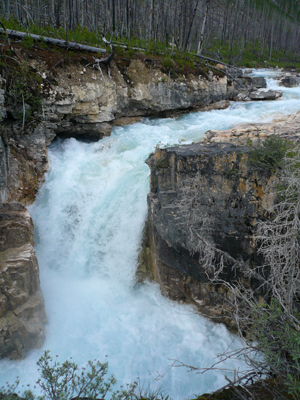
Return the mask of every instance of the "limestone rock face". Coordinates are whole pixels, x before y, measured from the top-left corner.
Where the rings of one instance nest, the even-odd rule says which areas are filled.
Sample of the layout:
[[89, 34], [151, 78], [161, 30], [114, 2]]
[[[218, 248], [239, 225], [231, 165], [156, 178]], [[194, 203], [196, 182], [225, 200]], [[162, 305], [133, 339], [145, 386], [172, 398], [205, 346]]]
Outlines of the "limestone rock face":
[[137, 118], [143, 116], [157, 116], [164, 115], [170, 112], [196, 109], [217, 101], [228, 99], [227, 86], [227, 78], [214, 77], [210, 82], [202, 76], [192, 75], [188, 76], [180, 75], [175, 80], [153, 65], [134, 58], [125, 69], [121, 72], [113, 60], [109, 71], [103, 68], [102, 72], [88, 68], [81, 70], [72, 66], [67, 66], [57, 75], [58, 87], [53, 87], [45, 104], [45, 111], [46, 119], [56, 124], [55, 131], [58, 135], [65, 137], [88, 136], [99, 139], [110, 133], [113, 126], [118, 125], [118, 120], [124, 118]]
[[0, 206], [0, 358], [5, 357], [15, 359], [24, 357], [28, 349], [42, 346], [45, 337], [44, 332], [44, 324], [46, 320], [43, 298], [39, 281], [39, 271], [38, 264], [35, 252], [33, 248], [33, 226], [31, 218], [25, 207], [21, 203], [5, 203]]
[[48, 170], [48, 153], [47, 148], [55, 136], [50, 123], [43, 122], [39, 124], [31, 131], [24, 133], [20, 132], [19, 126], [13, 124], [3, 127], [3, 139], [0, 143], [0, 169], [2, 172], [0, 179], [0, 194], [2, 188], [2, 200], [15, 201], [20, 201], [26, 204], [30, 204], [34, 199], [38, 189], [43, 181], [45, 172]]
[[[183, 224], [187, 216], [180, 204], [182, 196], [181, 187], [185, 184], [192, 185], [198, 179], [197, 183], [201, 189], [201, 211], [211, 222], [212, 237], [216, 245], [236, 259], [240, 257], [250, 265], [256, 264], [259, 260], [253, 240], [256, 222], [264, 213], [265, 207], [273, 201], [272, 178], [261, 178], [247, 169], [248, 147], [225, 143], [201, 143], [158, 150], [146, 161], [151, 170], [150, 191], [148, 198], [148, 218], [145, 241], [147, 249], [143, 249], [144, 271], [148, 269], [156, 281], [160, 283], [162, 292], [173, 299], [192, 302], [197, 305], [201, 312], [215, 320], [224, 322], [232, 327], [233, 321], [226, 301], [231, 295], [224, 286], [210, 284], [205, 271], [199, 260], [199, 255], [191, 250], [188, 228]], [[229, 281], [235, 277], [235, 271], [228, 266], [224, 271], [222, 278]], [[256, 285], [252, 280], [249, 284]]]

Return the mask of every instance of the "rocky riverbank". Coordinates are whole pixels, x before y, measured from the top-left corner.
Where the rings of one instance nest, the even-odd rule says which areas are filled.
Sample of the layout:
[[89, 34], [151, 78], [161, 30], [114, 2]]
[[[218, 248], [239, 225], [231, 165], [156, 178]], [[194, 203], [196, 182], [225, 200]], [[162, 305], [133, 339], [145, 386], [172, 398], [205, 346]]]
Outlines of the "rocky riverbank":
[[249, 140], [255, 143], [258, 141], [274, 135], [278, 136], [282, 138], [299, 142], [300, 138], [300, 112], [293, 115], [286, 116], [276, 119], [269, 123], [256, 123], [240, 125], [228, 130], [220, 131], [208, 130], [204, 136], [204, 141], [207, 143], [219, 143], [224, 142], [238, 144], [246, 144]]

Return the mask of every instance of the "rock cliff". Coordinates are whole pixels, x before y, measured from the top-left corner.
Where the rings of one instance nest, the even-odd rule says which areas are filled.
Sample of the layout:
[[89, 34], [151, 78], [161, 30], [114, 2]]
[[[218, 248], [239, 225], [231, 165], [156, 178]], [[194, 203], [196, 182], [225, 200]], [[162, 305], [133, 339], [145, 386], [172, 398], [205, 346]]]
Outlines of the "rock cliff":
[[[256, 221], [264, 215], [266, 207], [273, 199], [273, 178], [261, 177], [249, 170], [247, 163], [249, 147], [225, 143], [200, 143], [190, 145], [160, 149], [146, 161], [151, 170], [150, 185], [150, 192], [148, 196], [148, 220], [146, 225], [141, 260], [140, 275], [150, 274], [161, 286], [161, 291], [172, 299], [191, 302], [197, 305], [201, 313], [217, 321], [225, 322], [229, 326], [234, 326], [230, 308], [227, 301], [231, 295], [224, 285], [214, 285], [208, 282], [207, 273], [195, 249], [194, 240], [189, 233], [191, 226], [200, 214], [203, 220], [208, 221], [210, 237], [220, 250], [224, 251], [237, 260], [241, 259], [250, 266], [257, 264], [259, 260], [253, 239]], [[229, 281], [236, 279], [237, 273], [229, 263], [222, 274], [222, 279]], [[247, 283], [254, 286], [258, 284], [253, 280]], [[188, 202], [183, 202], [184, 195], [188, 198]], [[193, 206], [197, 203], [196, 210]]]
[[[219, 249], [226, 252], [236, 260], [241, 259], [249, 266], [259, 265], [260, 261], [254, 241], [254, 237], [257, 221], [266, 215], [266, 210], [274, 201], [274, 177], [252, 171], [247, 160], [250, 148], [246, 145], [249, 139], [254, 143], [272, 135], [299, 142], [300, 131], [299, 127], [300, 111], [297, 114], [283, 117], [266, 124], [246, 124], [224, 131], [207, 131], [203, 142], [190, 145], [159, 149], [146, 161], [150, 169], [150, 192], [148, 196], [148, 219], [145, 227], [143, 244], [140, 256], [139, 280], [148, 276], [160, 283], [162, 292], [173, 299], [194, 303], [202, 313], [216, 321], [223, 321], [229, 326], [234, 326], [227, 300], [231, 294], [223, 285], [212, 285], [207, 278], [207, 272], [195, 248], [195, 241], [190, 232], [195, 224], [205, 220], [206, 233]], [[236, 280], [236, 272], [229, 263], [220, 277], [226, 281]], [[252, 279], [244, 284], [256, 287], [257, 283]], [[201, 225], [197, 229], [201, 234]]]
[[11, 202], [0, 205], [0, 325], [0, 357], [8, 357], [14, 359], [24, 357], [27, 350], [33, 348], [41, 346], [44, 340], [44, 325], [46, 318], [42, 293], [40, 288], [38, 263], [34, 249], [33, 230], [33, 224], [30, 216], [23, 204]]
[[113, 60], [108, 71], [103, 66], [101, 71], [93, 68], [80, 68], [72, 66], [68, 66], [58, 71], [57, 81], [59, 86], [51, 88], [49, 97], [46, 102], [48, 117], [57, 125], [53, 128], [57, 134], [64, 136], [78, 136], [82, 135], [99, 138], [109, 133], [114, 125], [123, 123], [122, 119], [134, 118], [146, 116], [155, 116], [166, 115], [170, 112], [196, 109], [205, 105], [228, 98], [227, 78], [213, 77], [210, 82], [202, 76], [191, 74], [187, 76], [182, 74], [173, 79], [156, 66], [152, 64], [151, 60], [145, 61], [133, 59], [121, 70]]

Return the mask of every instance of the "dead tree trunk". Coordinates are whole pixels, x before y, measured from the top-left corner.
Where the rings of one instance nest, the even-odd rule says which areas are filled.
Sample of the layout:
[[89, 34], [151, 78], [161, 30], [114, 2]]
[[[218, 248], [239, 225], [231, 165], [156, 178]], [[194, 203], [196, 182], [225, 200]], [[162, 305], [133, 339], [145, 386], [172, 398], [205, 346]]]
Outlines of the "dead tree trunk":
[[[28, 37], [28, 36], [37, 41], [43, 41], [47, 43], [69, 49], [84, 51], [96, 53], [107, 53], [107, 50], [91, 46], [84, 45], [77, 43], [65, 41], [48, 37], [31, 34], [26, 33], [7, 29], [6, 31], [8, 35], [13, 37], [22, 38]], [[4, 29], [0, 28], [0, 33], [5, 33]]]
[[191, 32], [195, 17], [199, 2], [199, 0], [197, 0], [194, 8], [192, 16], [190, 22], [188, 32], [186, 39], [184, 48], [187, 49], [189, 40], [190, 38]]
[[200, 55], [202, 51], [204, 35], [205, 31], [206, 24], [208, 13], [209, 6], [210, 2], [210, 0], [206, 0], [205, 11], [204, 18], [202, 24], [201, 32], [200, 35], [200, 39], [198, 45], [197, 54]]

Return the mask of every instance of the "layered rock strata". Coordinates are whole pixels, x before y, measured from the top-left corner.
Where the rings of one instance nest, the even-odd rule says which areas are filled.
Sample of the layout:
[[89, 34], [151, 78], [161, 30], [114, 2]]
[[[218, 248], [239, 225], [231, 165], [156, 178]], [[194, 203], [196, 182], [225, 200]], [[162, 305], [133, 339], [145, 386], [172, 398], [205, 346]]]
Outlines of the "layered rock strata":
[[200, 75], [179, 75], [173, 78], [156, 67], [152, 65], [151, 60], [144, 62], [138, 59], [134, 59], [121, 71], [113, 60], [108, 71], [104, 66], [101, 70], [90, 68], [80, 68], [73, 66], [67, 66], [62, 69], [58, 69], [58, 86], [52, 88], [45, 104], [46, 108], [46, 117], [57, 126], [53, 129], [60, 136], [87, 136], [99, 138], [110, 133], [113, 126], [118, 125], [131, 119], [147, 116], [164, 116], [180, 111], [197, 109], [217, 101], [228, 99], [228, 84], [226, 76], [222, 78], [214, 76], [209, 80]]
[[[229, 104], [228, 99], [236, 99], [240, 92], [248, 92], [266, 85], [265, 78], [238, 77], [241, 73], [237, 72], [233, 80], [211, 73], [206, 79], [203, 75], [191, 74], [179, 74], [175, 77], [163, 72], [152, 60], [131, 59], [122, 69], [114, 60], [109, 67], [101, 67], [97, 64], [84, 67], [80, 64], [70, 64], [55, 68], [55, 80], [57, 84], [49, 86], [39, 113], [35, 113], [32, 123], [26, 123], [24, 130], [22, 120], [16, 120], [14, 116], [23, 114], [23, 106], [18, 111], [15, 104], [5, 107], [4, 79], [0, 83], [0, 119], [5, 121], [1, 129], [0, 156], [0, 171], [1, 169], [0, 193], [2, 200], [20, 201], [26, 204], [31, 203], [48, 167], [47, 147], [56, 136], [90, 139], [99, 139], [109, 134], [114, 126], [129, 124], [147, 116], [163, 117], [193, 110], [205, 110], [215, 108], [226, 108]], [[43, 86], [47, 86], [53, 71], [43, 68], [43, 73], [38, 59], [27, 60], [30, 66], [44, 81]]]
[[45, 337], [44, 330], [44, 324], [46, 320], [43, 297], [40, 287], [39, 276], [39, 268], [35, 252], [33, 248], [34, 244], [33, 233], [33, 224], [30, 215], [24, 206], [19, 203], [5, 203], [0, 206], [0, 324], [0, 357], [7, 357], [15, 359], [24, 357], [28, 349], [35, 348], [42, 345]]
[[[186, 221], [193, 212], [201, 213], [210, 225], [211, 238], [218, 248], [228, 253], [237, 260], [242, 260], [249, 266], [257, 264], [259, 260], [253, 238], [255, 231], [256, 221], [264, 215], [266, 207], [273, 201], [272, 178], [260, 177], [247, 168], [248, 147], [225, 143], [200, 143], [157, 150], [147, 161], [151, 171], [150, 184], [150, 192], [148, 196], [148, 219], [145, 231], [143, 248], [141, 254], [141, 266], [139, 274], [149, 273], [160, 285], [163, 293], [173, 299], [196, 304], [201, 313], [219, 322], [224, 322], [233, 328], [234, 323], [228, 301], [232, 296], [224, 285], [211, 284], [208, 278], [207, 272], [199, 260], [199, 254], [193, 251], [193, 244]], [[188, 196], [192, 191], [197, 198], [198, 210], [186, 209], [182, 206], [183, 187]], [[227, 283], [236, 278], [236, 271], [228, 264], [221, 276]], [[255, 287], [258, 283], [252, 280], [246, 283]]]
[[[91, 67], [84, 68], [80, 65], [68, 65], [56, 69], [56, 77], [57, 85], [51, 85], [39, 114], [35, 115], [33, 123], [26, 124], [23, 131], [22, 120], [13, 120], [17, 110], [5, 109], [4, 89], [0, 89], [0, 118], [6, 122], [1, 126], [0, 156], [0, 168], [1, 172], [0, 191], [2, 200], [20, 201], [26, 204], [31, 203], [48, 167], [47, 147], [56, 136], [90, 139], [100, 139], [111, 132], [113, 126], [135, 122], [144, 116], [165, 116], [180, 112], [214, 106], [222, 109], [230, 104], [226, 101], [230, 96], [231, 87], [226, 77], [212, 76], [210, 81], [199, 75], [181, 76], [173, 79], [158, 68], [140, 60], [131, 60], [128, 66], [121, 72], [116, 63], [112, 62], [109, 69], [103, 66], [101, 70]], [[37, 60], [32, 60], [29, 66], [39, 72], [40, 67]], [[37, 72], [46, 82], [51, 72], [46, 70], [42, 73]], [[0, 86], [4, 88], [4, 81], [0, 81]], [[18, 113], [23, 115], [21, 108]]]

